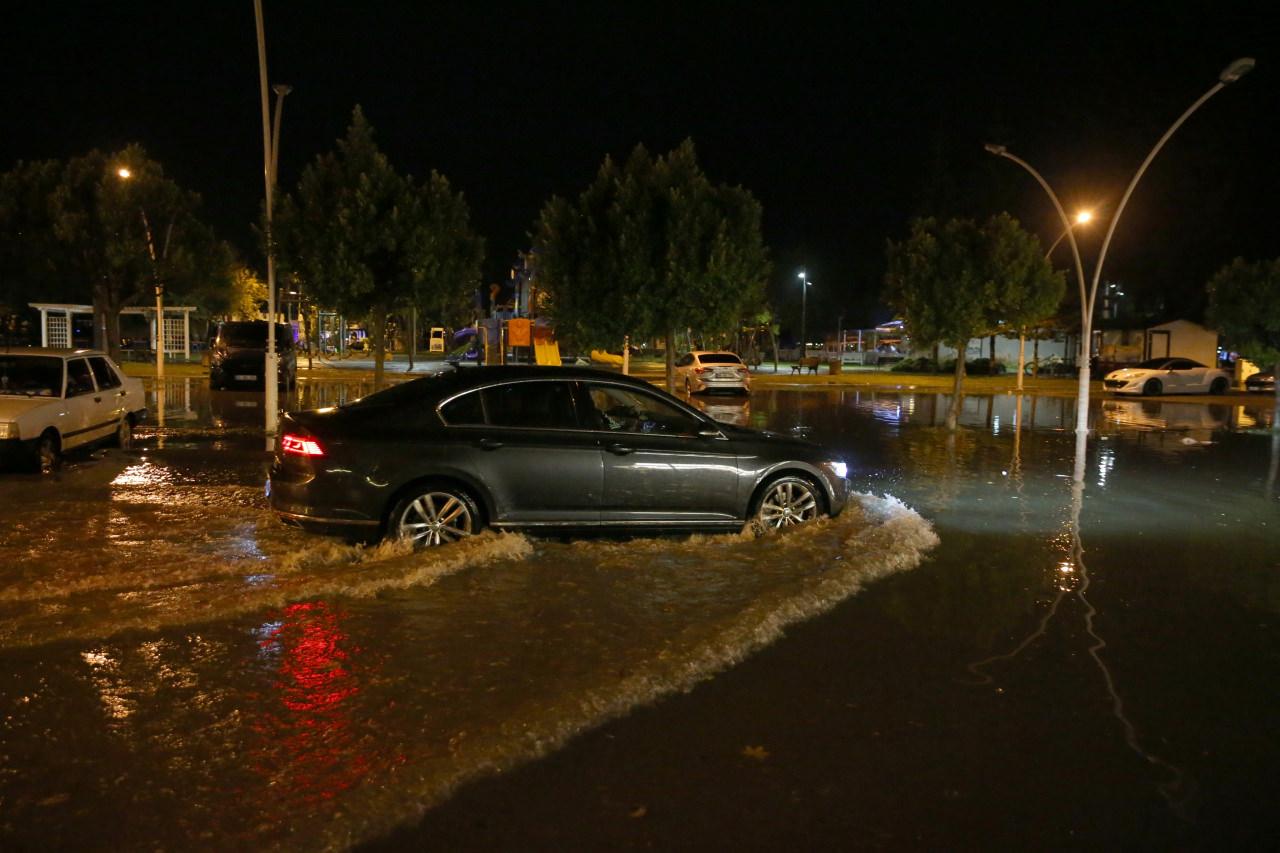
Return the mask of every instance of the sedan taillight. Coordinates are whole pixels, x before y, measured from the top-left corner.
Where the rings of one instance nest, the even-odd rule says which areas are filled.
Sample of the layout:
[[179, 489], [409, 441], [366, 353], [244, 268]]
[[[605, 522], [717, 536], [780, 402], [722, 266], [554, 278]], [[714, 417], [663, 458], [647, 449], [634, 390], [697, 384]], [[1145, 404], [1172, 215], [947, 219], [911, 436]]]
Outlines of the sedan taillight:
[[319, 444], [314, 438], [292, 434], [285, 434], [281, 440], [281, 448], [283, 453], [311, 457], [321, 457], [325, 455]]

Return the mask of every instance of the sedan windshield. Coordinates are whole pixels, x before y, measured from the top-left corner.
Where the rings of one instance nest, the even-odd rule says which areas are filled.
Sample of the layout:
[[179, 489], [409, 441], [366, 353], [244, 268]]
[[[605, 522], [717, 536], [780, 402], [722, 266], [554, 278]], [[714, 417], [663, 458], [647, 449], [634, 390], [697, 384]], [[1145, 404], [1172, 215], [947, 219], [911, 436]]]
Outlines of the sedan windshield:
[[1158, 370], [1165, 369], [1172, 359], [1164, 358], [1157, 359], [1151, 359], [1134, 365], [1133, 369]]
[[7, 395], [46, 396], [60, 396], [63, 380], [63, 359], [49, 356], [28, 356], [7, 354], [0, 356], [0, 394]]

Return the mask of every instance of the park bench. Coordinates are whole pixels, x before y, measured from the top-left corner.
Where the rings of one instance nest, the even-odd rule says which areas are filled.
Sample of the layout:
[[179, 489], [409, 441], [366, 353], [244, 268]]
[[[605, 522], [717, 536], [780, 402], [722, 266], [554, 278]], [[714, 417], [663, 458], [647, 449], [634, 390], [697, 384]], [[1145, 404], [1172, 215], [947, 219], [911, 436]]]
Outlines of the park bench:
[[810, 373], [816, 374], [820, 360], [817, 356], [808, 356], [800, 359], [792, 365], [792, 373], [799, 374], [806, 367]]

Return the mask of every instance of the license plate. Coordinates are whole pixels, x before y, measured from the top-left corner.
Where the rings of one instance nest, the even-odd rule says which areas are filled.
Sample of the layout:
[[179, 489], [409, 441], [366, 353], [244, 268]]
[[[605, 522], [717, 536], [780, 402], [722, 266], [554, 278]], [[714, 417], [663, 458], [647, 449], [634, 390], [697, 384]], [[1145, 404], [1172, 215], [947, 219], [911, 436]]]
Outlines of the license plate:
[[255, 381], [259, 378], [257, 375], [243, 374], [238, 374], [234, 376], [236, 381]]

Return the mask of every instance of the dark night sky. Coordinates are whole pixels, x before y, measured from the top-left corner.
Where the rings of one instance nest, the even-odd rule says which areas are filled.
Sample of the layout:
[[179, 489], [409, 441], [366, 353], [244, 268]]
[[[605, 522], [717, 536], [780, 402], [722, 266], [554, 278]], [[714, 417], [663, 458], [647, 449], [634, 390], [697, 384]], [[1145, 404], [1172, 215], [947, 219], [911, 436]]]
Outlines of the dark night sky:
[[[746, 185], [764, 204], [766, 237], [773, 254], [775, 303], [798, 313], [797, 269], [806, 265], [813, 280], [809, 319], [818, 329], [883, 320], [878, 301], [886, 240], [903, 236], [912, 215], [922, 212], [984, 216], [1006, 208], [1049, 244], [1059, 232], [1048, 202], [1028, 174], [982, 151], [984, 141], [1001, 141], [1040, 169], [1068, 203], [1113, 209], [1131, 175], [1160, 134], [1239, 55], [1258, 59], [1256, 71], [1215, 97], [1180, 130], [1144, 178], [1118, 227], [1105, 275], [1150, 302], [1164, 296], [1168, 313], [1197, 312], [1205, 279], [1233, 256], [1280, 257], [1274, 198], [1280, 189], [1280, 28], [1269, 4], [1152, 4], [1150, 9], [1072, 4], [869, 4], [542, 4], [310, 3], [265, 1], [270, 80], [295, 86], [285, 102], [280, 184], [290, 190], [307, 162], [332, 147], [359, 102], [396, 167], [420, 175], [435, 167], [465, 193], [488, 246], [487, 277], [503, 274], [549, 194], [578, 194], [607, 153], [623, 157], [638, 141], [661, 153], [692, 136], [712, 180]], [[28, 4], [8, 9], [0, 43], [9, 71], [0, 99], [8, 126], [0, 141], [0, 165], [140, 142], [181, 184], [202, 194], [210, 221], [253, 258], [250, 229], [262, 192], [262, 137], [252, 2], [122, 3]], [[1102, 228], [1082, 245], [1090, 269]]]

